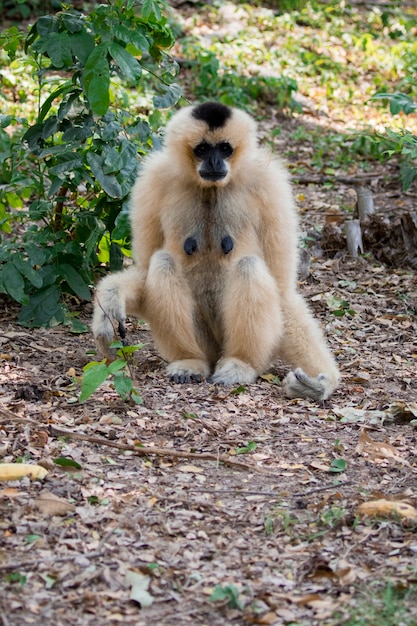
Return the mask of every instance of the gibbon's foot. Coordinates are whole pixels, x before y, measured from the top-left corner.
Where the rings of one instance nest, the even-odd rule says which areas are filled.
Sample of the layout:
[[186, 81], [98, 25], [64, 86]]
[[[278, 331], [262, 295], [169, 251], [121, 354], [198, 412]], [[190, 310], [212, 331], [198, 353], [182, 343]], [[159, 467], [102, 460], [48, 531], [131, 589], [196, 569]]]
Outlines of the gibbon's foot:
[[254, 368], [249, 364], [239, 359], [231, 357], [224, 357], [218, 361], [214, 372], [209, 381], [215, 384], [222, 384], [226, 385], [233, 384], [247, 384], [255, 382], [258, 374]]
[[167, 373], [169, 378], [172, 382], [181, 384], [193, 382], [199, 383], [209, 376], [210, 369], [207, 363], [198, 359], [185, 359], [171, 362], [167, 367]]
[[322, 373], [315, 377], [312, 377], [305, 373], [301, 368], [298, 368], [293, 371], [288, 373], [283, 382], [285, 395], [290, 398], [310, 398], [316, 400], [324, 400], [328, 398], [336, 386], [330, 380], [328, 376]]

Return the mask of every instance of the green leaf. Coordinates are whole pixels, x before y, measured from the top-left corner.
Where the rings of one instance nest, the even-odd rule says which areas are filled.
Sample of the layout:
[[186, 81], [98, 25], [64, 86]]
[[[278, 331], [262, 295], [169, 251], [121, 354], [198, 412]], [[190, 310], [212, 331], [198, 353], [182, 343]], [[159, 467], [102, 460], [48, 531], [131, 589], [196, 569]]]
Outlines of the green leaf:
[[99, 44], [89, 55], [82, 73], [84, 88], [87, 97], [91, 108], [97, 115], [104, 115], [108, 109], [110, 101], [109, 93], [110, 81], [110, 70], [107, 57], [108, 49], [107, 44]]
[[47, 36], [43, 42], [43, 45], [41, 51], [49, 56], [52, 64], [56, 68], [61, 68], [71, 66], [73, 61], [70, 46], [70, 39], [68, 33], [64, 32], [53, 32]]
[[124, 346], [116, 345], [112, 347], [118, 348], [117, 350], [117, 354], [121, 359], [125, 359], [126, 356], [130, 355], [139, 350], [143, 348], [145, 344], [140, 343], [140, 344], [131, 345], [127, 346]]
[[71, 316], [67, 316], [66, 321], [70, 326], [70, 332], [74, 334], [82, 334], [88, 332], [89, 328], [87, 324], [82, 323], [81, 321], [76, 318]]
[[183, 92], [181, 87], [175, 83], [170, 84], [172, 85], [162, 87], [166, 90], [165, 96], [155, 96], [153, 99], [155, 108], [169, 108], [175, 105], [181, 97]]
[[107, 366], [103, 363], [94, 363], [84, 370], [81, 386], [81, 393], [79, 398], [80, 402], [87, 400], [100, 386], [107, 378], [109, 373]]
[[22, 307], [19, 317], [19, 323], [25, 326], [38, 327], [48, 325], [54, 319], [62, 322], [64, 319], [64, 310], [60, 300], [60, 291], [56, 285], [52, 285], [43, 288], [30, 297], [28, 304]]
[[228, 600], [228, 608], [243, 610], [243, 606], [239, 599], [239, 592], [237, 588], [233, 585], [216, 585], [209, 599], [213, 602], [220, 601]]
[[43, 282], [42, 277], [39, 272], [34, 269], [29, 261], [24, 260], [21, 253], [16, 253], [13, 257], [13, 262], [16, 268], [22, 275], [26, 277], [29, 282], [35, 287], [38, 288], [42, 287]]
[[160, 8], [156, 0], [144, 0], [142, 7], [141, 17], [146, 20], [150, 20], [159, 23], [162, 19], [162, 16]]
[[74, 90], [74, 85], [71, 80], [66, 82], [66, 83], [51, 93], [49, 97], [45, 100], [40, 109], [37, 122], [40, 123], [43, 121], [50, 109], [53, 101], [63, 95]]
[[58, 268], [59, 273], [66, 282], [75, 294], [82, 299], [87, 301], [91, 301], [91, 295], [90, 290], [88, 286], [78, 271], [71, 266], [67, 264], [61, 264]]
[[75, 33], [71, 38], [70, 43], [71, 50], [73, 55], [78, 58], [82, 65], [85, 65], [89, 56], [94, 49], [95, 45], [95, 41], [93, 36], [83, 30], [83, 31]]
[[124, 401], [128, 400], [133, 387], [132, 379], [120, 372], [114, 376], [113, 383], [116, 390]]
[[231, 394], [236, 395], [238, 395], [242, 393], [245, 393], [246, 389], [243, 385], [239, 385], [239, 386], [232, 390], [231, 393]]
[[115, 37], [119, 39], [127, 45], [131, 44], [135, 47], [138, 52], [148, 52], [149, 48], [149, 43], [144, 33], [139, 30], [140, 26], [135, 29], [129, 28], [121, 24], [114, 24], [113, 33]]
[[247, 444], [247, 445], [243, 447], [239, 447], [235, 449], [235, 454], [246, 454], [253, 451], [257, 448], [257, 443], [252, 441]]
[[141, 78], [142, 72], [142, 68], [139, 62], [124, 48], [120, 45], [116, 43], [112, 43], [109, 47], [109, 53], [127, 79], [129, 81], [134, 84]]
[[333, 459], [330, 467], [329, 471], [335, 473], [339, 473], [345, 471], [347, 466], [347, 462], [343, 459]]
[[25, 284], [22, 276], [15, 266], [13, 262], [9, 261], [0, 269], [1, 277], [1, 281], [7, 293], [16, 301], [22, 304], [26, 303], [28, 301], [28, 297], [25, 293]]
[[113, 174], [109, 175], [104, 173], [103, 169], [104, 163], [104, 157], [93, 152], [87, 152], [87, 160], [90, 167], [99, 184], [108, 195], [113, 198], [121, 198], [125, 195], [122, 193], [122, 189], [117, 179]]
[[111, 362], [108, 366], [108, 370], [109, 374], [114, 374], [118, 371], [126, 367], [127, 364], [125, 359], [118, 359], [116, 360]]
[[82, 467], [79, 463], [72, 459], [67, 457], [58, 457], [52, 460], [57, 465], [61, 466], [62, 467], [70, 467], [78, 469], [82, 469]]

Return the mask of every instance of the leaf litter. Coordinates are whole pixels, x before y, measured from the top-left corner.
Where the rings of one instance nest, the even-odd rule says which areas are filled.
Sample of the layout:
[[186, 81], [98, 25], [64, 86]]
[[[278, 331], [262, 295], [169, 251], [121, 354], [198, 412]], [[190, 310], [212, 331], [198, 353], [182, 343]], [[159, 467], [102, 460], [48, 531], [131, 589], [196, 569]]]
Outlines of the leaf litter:
[[[223, 626], [249, 624], [335, 626], [355, 608], [363, 586], [375, 582], [413, 589], [416, 583], [416, 395], [417, 336], [415, 275], [407, 268], [393, 270], [369, 258], [329, 257], [317, 247], [310, 251], [309, 273], [300, 287], [324, 327], [341, 369], [342, 385], [326, 403], [284, 399], [280, 383], [287, 370], [279, 363], [254, 384], [238, 390], [203, 385], [173, 385], [164, 376], [164, 364], [155, 352], [147, 326], [129, 322], [129, 340], [145, 344], [135, 356], [135, 383], [143, 399], [143, 405], [125, 405], [108, 381], [83, 404], [78, 403], [79, 379], [93, 347], [91, 334], [74, 337], [63, 327], [23, 332], [16, 322], [17, 311], [3, 299], [0, 332], [0, 454], [2, 463], [24, 463], [48, 470], [42, 481], [27, 477], [0, 483], [0, 574], [2, 581], [0, 616], [6, 626], [42, 623], [58, 626], [86, 626], [100, 624]], [[351, 186], [342, 183], [334, 188], [296, 186], [304, 232], [316, 231], [351, 195]], [[374, 188], [375, 206], [395, 211], [395, 203], [379, 182]], [[408, 622], [417, 621], [417, 608], [409, 606]], [[86, 305], [82, 318], [88, 324], [92, 306]], [[414, 202], [407, 195], [401, 205]], [[294, 122], [288, 121], [288, 135]]]

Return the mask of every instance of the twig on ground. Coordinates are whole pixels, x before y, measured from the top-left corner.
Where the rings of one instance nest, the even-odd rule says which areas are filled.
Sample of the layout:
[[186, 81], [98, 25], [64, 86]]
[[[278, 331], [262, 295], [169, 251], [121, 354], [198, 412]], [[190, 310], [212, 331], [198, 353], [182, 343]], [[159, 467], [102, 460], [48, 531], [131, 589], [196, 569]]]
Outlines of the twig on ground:
[[[51, 435], [57, 437], [66, 437], [77, 440], [86, 441], [97, 445], [113, 447], [120, 450], [133, 452], [141, 456], [153, 456], [178, 458], [200, 460], [210, 460], [236, 468], [272, 476], [272, 473], [260, 467], [233, 460], [229, 456], [225, 455], [209, 453], [195, 453], [171, 449], [146, 446], [139, 447], [134, 445], [120, 443], [111, 441], [104, 438], [74, 432], [70, 430], [50, 424], [48, 428]], [[20, 417], [5, 409], [0, 408], [0, 415], [9, 419], [22, 423], [30, 424], [38, 428], [42, 425], [33, 420]]]
[[72, 431], [51, 425], [49, 427], [50, 433], [54, 436], [63, 436], [78, 440], [87, 441], [94, 444], [112, 447], [120, 450], [133, 452], [141, 456], [153, 456], [200, 460], [210, 460], [223, 463], [229, 466], [259, 473], [272, 475], [272, 473], [256, 466], [233, 460], [226, 455], [207, 453], [198, 453], [176, 450], [168, 448], [162, 448], [146, 446], [138, 446], [110, 441], [104, 438], [72, 432]]
[[358, 174], [353, 176], [341, 175], [336, 175], [332, 176], [326, 175], [299, 175], [293, 174], [292, 179], [298, 184], [314, 184], [333, 183], [356, 184], [361, 184], [372, 181], [383, 176], [385, 178], [392, 178], [394, 177], [384, 175], [378, 172], [374, 174]]

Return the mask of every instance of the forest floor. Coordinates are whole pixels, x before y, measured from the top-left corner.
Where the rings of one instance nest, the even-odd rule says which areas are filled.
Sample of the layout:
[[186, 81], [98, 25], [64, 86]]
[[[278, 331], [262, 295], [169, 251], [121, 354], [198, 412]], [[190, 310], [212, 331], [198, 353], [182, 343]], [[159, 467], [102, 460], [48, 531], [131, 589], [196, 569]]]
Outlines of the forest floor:
[[[303, 238], [311, 253], [309, 274], [300, 281], [300, 289], [323, 326], [342, 373], [341, 385], [326, 403], [285, 399], [280, 382], [288, 369], [279, 363], [254, 384], [236, 389], [208, 384], [176, 385], [169, 382], [146, 325], [128, 322], [128, 342], [146, 344], [135, 354], [134, 377], [144, 403], [132, 406], [123, 402], [108, 381], [84, 403], [79, 402], [80, 378], [94, 348], [91, 333], [73, 335], [66, 327], [27, 330], [17, 324], [18, 310], [3, 298], [0, 303], [0, 456], [3, 463], [21, 461], [42, 465], [49, 471], [45, 479], [0, 483], [0, 622], [3, 626], [44, 625], [224, 626], [254, 624], [312, 626], [417, 625], [417, 518], [416, 459], [417, 381], [417, 292], [415, 270], [401, 262], [395, 239], [375, 242], [359, 259], [348, 256], [337, 229], [355, 203], [356, 171], [330, 183], [307, 184], [294, 177]], [[398, 182], [390, 177], [396, 167], [377, 164], [362, 181], [371, 185], [377, 214], [389, 221], [388, 231], [393, 233], [402, 213], [415, 212], [416, 195], [402, 193]], [[327, 123], [310, 110], [290, 118], [279, 117], [271, 108], [263, 112], [262, 134], [279, 124], [282, 132], [274, 138], [275, 148], [286, 153], [294, 132], [303, 125], [305, 141], [288, 160], [291, 171], [310, 159], [315, 147], [308, 139], [309, 129]], [[80, 320], [90, 323], [92, 308], [89, 304], [82, 310]], [[323, 251], [323, 228], [329, 232]], [[389, 256], [396, 266], [383, 264]]]
[[[2, 580], [0, 615], [4, 626], [31, 624], [77, 625], [118, 624], [131, 625], [341, 624], [352, 615], [382, 615], [383, 621], [345, 622], [353, 624], [390, 624], [386, 611], [402, 624], [417, 624], [417, 605], [410, 600], [417, 584], [416, 485], [417, 352], [416, 283], [411, 269], [389, 269], [370, 255], [355, 260], [342, 251], [334, 259], [320, 254], [319, 239], [313, 248], [309, 275], [299, 286], [324, 327], [343, 374], [339, 389], [324, 403], [285, 399], [279, 381], [287, 371], [281, 364], [244, 390], [216, 387], [206, 383], [180, 386], [169, 383], [146, 326], [129, 323], [129, 340], [146, 344], [135, 356], [135, 378], [144, 404], [131, 406], [122, 402], [109, 383], [102, 386], [87, 402], [78, 403], [79, 378], [94, 346], [91, 334], [73, 335], [65, 328], [27, 330], [16, 324], [16, 311], [4, 301], [0, 335], [0, 451], [3, 462], [22, 460], [43, 465], [50, 471], [44, 480], [3, 483], [0, 492], [0, 573]], [[322, 185], [294, 186], [301, 210], [303, 230], [314, 232], [352, 196], [352, 186], [338, 184], [325, 189]], [[415, 201], [376, 179], [373, 186], [376, 211], [399, 212]], [[384, 499], [372, 509], [376, 516], [361, 516], [359, 505]], [[63, 467], [53, 461], [63, 457], [77, 462], [81, 468]], [[88, 323], [92, 306], [86, 306], [81, 318]], [[131, 599], [131, 572], [137, 602]]]

